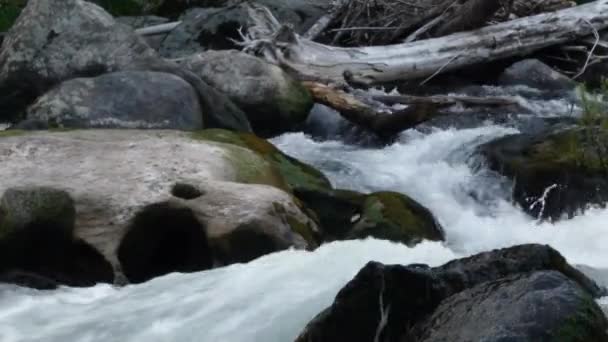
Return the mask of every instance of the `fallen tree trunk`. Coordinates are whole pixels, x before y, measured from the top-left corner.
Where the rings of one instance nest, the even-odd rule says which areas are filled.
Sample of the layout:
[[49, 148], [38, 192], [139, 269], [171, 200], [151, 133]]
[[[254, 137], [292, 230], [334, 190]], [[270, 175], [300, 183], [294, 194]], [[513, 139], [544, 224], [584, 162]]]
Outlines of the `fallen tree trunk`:
[[517, 106], [517, 102], [511, 99], [502, 97], [491, 97], [485, 98], [465, 96], [431, 96], [427, 97], [403, 95], [396, 96], [390, 95], [381, 95], [371, 96], [370, 99], [389, 105], [400, 104], [409, 104], [407, 108], [391, 112], [377, 110], [378, 106], [369, 105], [355, 96], [333, 87], [315, 82], [305, 81], [301, 83], [308, 89], [316, 103], [320, 103], [338, 111], [340, 115], [350, 122], [375, 134], [380, 138], [389, 139], [401, 132], [441, 115], [446, 115], [450, 113], [440, 113], [439, 108], [460, 103], [464, 105], [483, 106]]
[[[458, 33], [442, 37], [395, 45], [354, 48], [339, 48], [316, 43], [298, 36], [292, 32], [288, 35], [260, 36], [250, 35], [244, 44], [247, 48], [256, 50], [272, 61], [295, 73], [305, 79], [313, 79], [344, 84], [346, 75], [353, 83], [361, 85], [371, 85], [397, 81], [426, 78], [441, 72], [520, 55], [525, 55], [540, 49], [570, 41], [608, 27], [608, 0], [599, 0], [591, 3], [550, 13], [546, 13], [505, 22], [472, 31]], [[280, 29], [275, 26], [275, 32]]]
[[320, 83], [312, 82], [303, 82], [303, 84], [310, 92], [316, 103], [323, 104], [337, 111], [346, 119], [352, 123], [369, 131], [384, 139], [388, 139], [405, 130], [416, 126], [421, 123], [429, 120], [438, 115], [438, 106], [431, 103], [413, 105], [393, 113], [380, 112], [358, 99], [352, 95], [332, 87]]

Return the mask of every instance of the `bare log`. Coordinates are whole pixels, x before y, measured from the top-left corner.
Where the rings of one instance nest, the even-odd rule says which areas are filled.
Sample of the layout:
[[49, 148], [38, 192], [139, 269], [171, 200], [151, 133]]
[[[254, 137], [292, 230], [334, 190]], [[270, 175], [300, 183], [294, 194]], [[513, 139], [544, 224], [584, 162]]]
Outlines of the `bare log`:
[[174, 29], [181, 24], [181, 21], [177, 21], [175, 22], [165, 23], [163, 24], [146, 27], [138, 29], [135, 30], [135, 33], [142, 36], [149, 36], [163, 34], [170, 32]]
[[317, 20], [317, 22], [311, 26], [307, 32], [302, 36], [307, 39], [314, 40], [323, 32], [338, 15], [348, 3], [350, 0], [336, 0], [332, 6], [329, 12]]
[[248, 47], [255, 47], [263, 51], [265, 56], [272, 55], [275, 62], [304, 78], [331, 81], [341, 84], [345, 83], [344, 74], [348, 74], [352, 80], [359, 84], [370, 85], [403, 80], [421, 79], [437, 73], [510, 57], [529, 54], [540, 49], [570, 41], [589, 35], [596, 30], [600, 30], [608, 27], [608, 0], [599, 0], [587, 4], [550, 13], [546, 13], [501, 23], [472, 31], [458, 33], [443, 37], [395, 45], [354, 48], [339, 48], [316, 43], [300, 37], [292, 32], [287, 38], [268, 36], [262, 37], [251, 35], [245, 43]]
[[519, 106], [519, 102], [512, 98], [506, 97], [486, 97], [464, 96], [435, 95], [431, 96], [396, 95], [375, 95], [371, 97], [374, 101], [377, 101], [388, 105], [403, 104], [432, 104], [446, 106], [460, 104], [464, 106], [502, 107], [505, 106]]
[[303, 84], [310, 92], [315, 102], [328, 106], [339, 112], [341, 116], [352, 123], [377, 135], [378, 137], [387, 139], [407, 129], [412, 128], [439, 115], [438, 108], [440, 106], [432, 103], [427, 103], [412, 105], [402, 110], [391, 113], [377, 111], [371, 106], [361, 101], [354, 96], [338, 89], [320, 83], [312, 82], [303, 82]]

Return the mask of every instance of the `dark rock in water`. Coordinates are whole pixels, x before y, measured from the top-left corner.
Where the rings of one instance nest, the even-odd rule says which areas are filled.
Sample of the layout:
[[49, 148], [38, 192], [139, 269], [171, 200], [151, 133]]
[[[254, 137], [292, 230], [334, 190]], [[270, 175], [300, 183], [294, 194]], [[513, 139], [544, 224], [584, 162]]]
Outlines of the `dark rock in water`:
[[607, 325], [606, 318], [591, 296], [561, 273], [554, 271], [542, 271], [531, 273], [514, 275], [497, 280], [483, 283], [462, 291], [442, 301], [430, 316], [417, 324], [410, 334], [411, 340], [423, 342], [455, 341], [605, 341], [608, 337], [605, 330]]
[[606, 330], [608, 323], [593, 299], [605, 294], [595, 283], [570, 266], [558, 252], [547, 246], [537, 245], [521, 245], [453, 261], [443, 266], [430, 268], [419, 265], [386, 265], [370, 262], [339, 292], [333, 304], [311, 321], [296, 341], [318, 342], [323, 341], [478, 341], [502, 341], [504, 336], [524, 341], [551, 341], [556, 340], [605, 341], [608, 337]]
[[515, 63], [505, 70], [498, 80], [501, 85], [525, 85], [534, 88], [552, 91], [572, 91], [578, 84], [566, 76], [554, 70], [550, 67], [538, 60], [534, 59], [527, 59]]
[[213, 87], [224, 93], [245, 112], [256, 133], [260, 135], [276, 135], [292, 129], [305, 121], [313, 105], [313, 101], [308, 91], [298, 82], [280, 68], [256, 57], [234, 50], [229, 51], [210, 51], [192, 56], [183, 62], [183, 66], [196, 74]]
[[9, 95], [10, 99], [8, 103], [3, 98], [0, 104], [0, 113], [17, 113], [35, 97], [61, 81], [75, 77], [92, 76], [117, 70], [129, 64], [134, 60], [146, 56], [154, 56], [155, 52], [126, 25], [117, 24], [111, 16], [100, 7], [88, 2], [79, 0], [66, 0], [62, 1], [29, 1], [17, 21], [9, 32], [0, 51], [0, 93]]
[[180, 208], [167, 203], [159, 203], [144, 208], [133, 220], [118, 249], [118, 257], [125, 275], [132, 283], [140, 283], [171, 272], [192, 272], [208, 269], [213, 266], [213, 258], [209, 247], [204, 227], [196, 218], [190, 209], [184, 207]]
[[[213, 6], [213, 8], [192, 8], [179, 18], [183, 23], [171, 32], [163, 42], [161, 46], [160, 52], [163, 57], [170, 58], [182, 57], [205, 50], [221, 50], [238, 48], [234, 41], [241, 41], [239, 30], [247, 31], [251, 24], [251, 20], [243, 1], [233, 1], [227, 6], [223, 7]], [[277, 19], [282, 23], [292, 25], [297, 33], [303, 33], [315, 23], [318, 18], [325, 14], [329, 7], [330, 3], [324, 0], [258, 0], [254, 3], [268, 7]]]
[[444, 241], [444, 233], [442, 228], [430, 211], [412, 199], [405, 195], [393, 192], [379, 192], [366, 195], [352, 191], [340, 190], [331, 190], [299, 189], [294, 192], [296, 196], [315, 212], [321, 223], [324, 241], [328, 241], [371, 237], [399, 242], [412, 246], [424, 240], [437, 241]]
[[113, 282], [113, 269], [103, 256], [85, 242], [74, 237], [75, 211], [74, 202], [66, 192], [57, 189], [41, 187], [15, 188], [6, 190], [0, 202], [0, 282], [7, 282], [19, 285], [43, 289], [53, 288], [60, 284], [72, 286], [92, 286], [98, 282]]
[[514, 179], [513, 198], [527, 213], [539, 218], [559, 219], [564, 215], [571, 216], [583, 210], [590, 204], [603, 205], [608, 201], [608, 166], [604, 159], [605, 149], [608, 144], [608, 135], [601, 128], [573, 128], [539, 135], [521, 134], [503, 137], [480, 147], [480, 152], [487, 160], [489, 168]]
[[56, 289], [61, 285], [55, 281], [49, 278], [44, 277], [37, 274], [20, 271], [8, 271], [10, 272], [0, 273], [0, 283], [13, 284], [18, 286], [32, 288], [40, 290], [52, 290]]
[[165, 73], [136, 71], [128, 71], [107, 74], [93, 78], [78, 78], [64, 82], [41, 97], [28, 109], [27, 120], [47, 121], [52, 126], [75, 128], [166, 128], [189, 130], [203, 129], [203, 115], [198, 96], [194, 89], [184, 80], [174, 75]]

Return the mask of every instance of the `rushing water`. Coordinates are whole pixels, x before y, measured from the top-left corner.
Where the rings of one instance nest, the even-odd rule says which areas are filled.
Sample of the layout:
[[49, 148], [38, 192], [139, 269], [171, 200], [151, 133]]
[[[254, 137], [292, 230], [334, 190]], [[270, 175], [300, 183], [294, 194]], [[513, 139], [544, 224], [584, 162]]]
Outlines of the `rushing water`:
[[[443, 244], [425, 242], [413, 248], [378, 240], [351, 241], [328, 244], [313, 252], [287, 251], [266, 256], [249, 263], [193, 274], [173, 274], [139, 285], [118, 289], [105, 285], [84, 289], [63, 288], [51, 293], [7, 286], [0, 287], [0, 341], [244, 341], [279, 342], [292, 340], [312, 317], [330, 303], [338, 290], [370, 259], [388, 263], [424, 263], [438, 265], [455, 258], [495, 248], [530, 242], [550, 244], [564, 254], [570, 262], [593, 267], [597, 281], [608, 280], [608, 233], [606, 229], [608, 209], [592, 209], [580, 216], [554, 224], [541, 223], [526, 215], [509, 200], [510, 182], [486, 169], [474, 153], [476, 147], [485, 142], [521, 130], [521, 123], [533, 117], [570, 115], [569, 102], [561, 99], [543, 99], [532, 89], [508, 89], [518, 95], [525, 94], [529, 100], [520, 97], [527, 113], [516, 113], [509, 120], [478, 122], [465, 128], [449, 128], [450, 124], [404, 132], [395, 143], [386, 147], [366, 148], [341, 142], [336, 136], [345, 124], [331, 112], [319, 109], [311, 119], [316, 131], [323, 130], [324, 141], [316, 140], [302, 133], [286, 134], [272, 141], [284, 151], [323, 170], [337, 187], [367, 191], [390, 190], [406, 193], [431, 209], [446, 230], [447, 242]], [[485, 88], [485, 93], [505, 93], [505, 89]]]

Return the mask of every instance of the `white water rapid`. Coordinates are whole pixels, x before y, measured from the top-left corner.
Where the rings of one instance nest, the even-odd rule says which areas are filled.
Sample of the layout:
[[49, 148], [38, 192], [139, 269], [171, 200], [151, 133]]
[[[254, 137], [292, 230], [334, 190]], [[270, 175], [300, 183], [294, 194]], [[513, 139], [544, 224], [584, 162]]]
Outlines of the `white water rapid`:
[[[426, 263], [435, 266], [456, 258], [495, 248], [530, 242], [549, 244], [560, 251], [571, 263], [597, 268], [604, 279], [608, 268], [608, 209], [592, 209], [580, 216], [554, 224], [540, 223], [526, 215], [508, 200], [510, 182], [478, 166], [473, 152], [479, 144], [517, 131], [516, 127], [487, 123], [464, 129], [448, 128], [404, 132], [395, 144], [382, 148], [361, 148], [334, 140], [316, 141], [302, 133], [287, 134], [272, 140], [282, 150], [321, 169], [337, 187], [367, 191], [390, 190], [406, 193], [426, 206], [436, 215], [448, 235], [446, 244], [424, 242], [413, 248], [377, 240], [352, 241], [327, 244], [313, 252], [287, 251], [266, 256], [249, 263], [193, 274], [173, 274], [139, 285], [118, 289], [105, 285], [82, 289], [64, 288], [49, 292], [6, 286], [0, 287], [0, 342], [31, 341], [85, 342], [94, 341], [165, 341], [276, 342], [292, 341], [311, 318], [331, 303], [338, 290], [370, 259], [390, 263]], [[568, 111], [568, 101], [538, 99], [522, 103], [539, 116], [565, 115]], [[333, 119], [325, 121], [329, 126]]]

